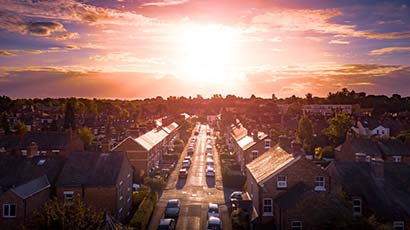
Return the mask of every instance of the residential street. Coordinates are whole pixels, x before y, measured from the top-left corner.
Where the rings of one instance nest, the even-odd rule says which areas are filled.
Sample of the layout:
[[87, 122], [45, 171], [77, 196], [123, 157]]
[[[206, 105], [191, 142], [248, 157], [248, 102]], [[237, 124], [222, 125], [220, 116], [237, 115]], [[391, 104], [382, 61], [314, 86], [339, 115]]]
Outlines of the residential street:
[[228, 210], [225, 202], [219, 158], [214, 146], [214, 139], [212, 139], [213, 152], [213, 156], [215, 164], [215, 178], [205, 176], [206, 166], [206, 154], [205, 150], [207, 143], [206, 126], [202, 124], [194, 150], [191, 166], [189, 170], [187, 179], [178, 179], [178, 174], [184, 158], [187, 154], [187, 146], [184, 150], [175, 169], [170, 176], [166, 187], [155, 208], [149, 227], [149, 229], [158, 229], [159, 219], [163, 218], [166, 204], [168, 199], [180, 199], [181, 203], [181, 209], [177, 222], [176, 229], [180, 230], [187, 229], [205, 229], [207, 220], [207, 208], [209, 202], [219, 204], [223, 229], [230, 230], [231, 226]]

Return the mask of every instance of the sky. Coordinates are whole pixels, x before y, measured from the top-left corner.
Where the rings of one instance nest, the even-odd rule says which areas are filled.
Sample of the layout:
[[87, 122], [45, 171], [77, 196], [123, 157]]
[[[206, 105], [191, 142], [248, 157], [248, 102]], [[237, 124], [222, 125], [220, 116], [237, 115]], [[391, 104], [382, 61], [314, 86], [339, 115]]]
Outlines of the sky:
[[131, 99], [161, 96], [194, 96], [198, 94], [208, 97], [214, 94], [271, 97], [272, 93], [279, 97], [302, 96], [311, 93], [315, 96], [323, 96], [343, 88], [375, 94], [410, 96], [410, 0], [389, 0], [385, 1], [367, 0], [295, 0], [206, 0], [0, 0], [0, 94], [14, 98], [37, 97], [75, 97]]

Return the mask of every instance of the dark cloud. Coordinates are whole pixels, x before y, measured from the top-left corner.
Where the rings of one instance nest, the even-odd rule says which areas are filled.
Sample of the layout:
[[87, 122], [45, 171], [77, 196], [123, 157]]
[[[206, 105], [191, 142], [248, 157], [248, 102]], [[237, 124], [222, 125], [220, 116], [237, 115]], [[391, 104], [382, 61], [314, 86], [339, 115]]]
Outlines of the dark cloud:
[[60, 32], [65, 31], [64, 27], [61, 23], [55, 22], [30, 22], [26, 24], [26, 28], [29, 33], [36, 36], [48, 36], [53, 33], [56, 32]]

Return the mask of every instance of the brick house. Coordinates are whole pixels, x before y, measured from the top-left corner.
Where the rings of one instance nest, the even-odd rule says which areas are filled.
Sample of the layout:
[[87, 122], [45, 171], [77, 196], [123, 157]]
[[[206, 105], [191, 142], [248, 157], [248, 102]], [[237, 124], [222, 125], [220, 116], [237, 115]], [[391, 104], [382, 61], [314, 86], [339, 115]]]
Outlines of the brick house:
[[384, 161], [389, 162], [394, 162], [398, 163], [402, 162], [405, 163], [410, 164], [410, 149], [408, 149], [404, 143], [397, 139], [389, 139], [387, 140], [382, 140], [378, 141], [378, 145], [383, 155], [383, 157]]
[[352, 215], [358, 218], [365, 217], [363, 218], [375, 217], [378, 222], [385, 224], [396, 230], [410, 230], [410, 195], [408, 191], [410, 191], [410, 184], [407, 182], [410, 177], [410, 168], [407, 164], [386, 162], [379, 158], [373, 158], [370, 162], [364, 161], [355, 162], [349, 161], [333, 161], [326, 170], [332, 178], [332, 186], [335, 193], [343, 194], [350, 206]]
[[294, 187], [299, 183], [303, 182], [311, 191], [320, 192], [328, 192], [330, 189], [330, 179], [326, 172], [303, 155], [293, 155], [277, 145], [264, 153], [253, 161], [246, 165], [246, 174], [247, 180], [246, 185], [247, 191], [252, 199], [253, 205], [259, 217], [258, 223], [273, 223], [276, 225], [280, 223], [280, 216], [276, 209], [277, 205], [274, 201], [278, 197]]
[[64, 161], [63, 157], [41, 157], [27, 158], [19, 156], [0, 156], [0, 229], [21, 229], [25, 224], [29, 222], [35, 211], [40, 211], [44, 204], [50, 200], [50, 192], [63, 165]]
[[160, 126], [142, 135], [137, 138], [128, 137], [121, 142], [112, 149], [112, 151], [121, 151], [126, 152], [129, 160], [134, 169], [135, 177], [138, 178], [146, 174], [151, 171], [154, 167], [158, 166], [163, 153], [167, 151], [167, 148], [177, 134], [178, 126], [175, 122], [165, 127]]
[[81, 151], [85, 149], [82, 142], [78, 136], [70, 130], [63, 132], [46, 131], [42, 132], [30, 132], [26, 133], [23, 137], [15, 136], [6, 136], [0, 139], [0, 153], [4, 153], [14, 155], [29, 156], [52, 156], [56, 155], [65, 156], [74, 151]]
[[56, 184], [58, 199], [65, 202], [70, 202], [76, 197], [80, 198], [87, 205], [101, 211], [105, 211], [119, 220], [124, 221], [130, 215], [132, 204], [132, 176], [133, 174], [131, 165], [128, 160], [126, 153], [120, 152], [99, 153], [95, 152], [76, 152], [69, 155]]

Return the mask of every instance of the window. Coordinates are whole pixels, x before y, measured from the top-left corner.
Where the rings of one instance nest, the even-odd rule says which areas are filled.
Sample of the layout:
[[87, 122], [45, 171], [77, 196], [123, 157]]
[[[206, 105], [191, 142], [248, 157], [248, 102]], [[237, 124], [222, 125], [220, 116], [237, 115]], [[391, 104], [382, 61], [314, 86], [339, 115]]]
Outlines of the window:
[[258, 152], [259, 151], [255, 150], [253, 151], [252, 152], [252, 160], [255, 160], [258, 156]]
[[123, 200], [123, 196], [120, 196], [119, 199], [120, 201]]
[[397, 163], [401, 162], [401, 156], [393, 156], [393, 162]]
[[3, 217], [8, 218], [16, 217], [16, 205], [14, 204], [3, 204]]
[[120, 208], [118, 212], [120, 215], [122, 213], [123, 209], [124, 208]]
[[291, 224], [291, 229], [294, 230], [302, 230], [302, 222], [300, 221], [292, 221]]
[[404, 228], [405, 226], [403, 221], [394, 221], [393, 224], [393, 230], [403, 230], [406, 228]]
[[265, 149], [270, 149], [271, 147], [271, 140], [270, 139], [266, 139], [265, 142]]
[[353, 215], [356, 216], [360, 216], [362, 213], [362, 204], [361, 199], [353, 199]]
[[273, 212], [272, 201], [273, 203], [272, 199], [268, 198], [264, 198], [266, 199], [263, 199], [263, 216], [273, 216]]
[[60, 150], [52, 150], [52, 153], [55, 154], [59, 154], [60, 152]]
[[67, 201], [72, 201], [74, 196], [74, 192], [72, 191], [65, 191], [64, 194], [64, 200]]
[[277, 188], [287, 188], [287, 181], [285, 176], [278, 176], [277, 179]]
[[27, 150], [21, 150], [22, 157], [23, 156], [27, 156]]
[[325, 188], [325, 178], [322, 176], [317, 176], [315, 182], [315, 191], [323, 191], [327, 190]]
[[120, 181], [119, 184], [120, 187], [123, 183], [123, 181]]
[[130, 178], [130, 172], [127, 176], [127, 178]]

